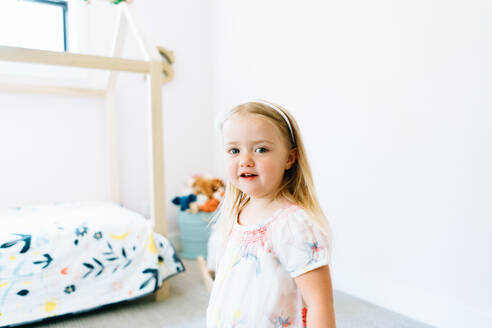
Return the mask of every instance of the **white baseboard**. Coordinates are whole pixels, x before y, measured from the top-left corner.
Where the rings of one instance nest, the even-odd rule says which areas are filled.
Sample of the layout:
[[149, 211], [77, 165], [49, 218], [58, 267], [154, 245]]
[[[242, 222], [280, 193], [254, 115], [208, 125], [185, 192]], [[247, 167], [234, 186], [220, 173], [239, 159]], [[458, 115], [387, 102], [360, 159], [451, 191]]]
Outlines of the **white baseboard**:
[[337, 265], [334, 272], [333, 281], [334, 288], [343, 292], [411, 318], [418, 321], [440, 328], [461, 328], [465, 327], [482, 328], [488, 328], [492, 327], [492, 314], [479, 310], [453, 300], [444, 299], [437, 295], [382, 279], [367, 276], [353, 271], [342, 266]]

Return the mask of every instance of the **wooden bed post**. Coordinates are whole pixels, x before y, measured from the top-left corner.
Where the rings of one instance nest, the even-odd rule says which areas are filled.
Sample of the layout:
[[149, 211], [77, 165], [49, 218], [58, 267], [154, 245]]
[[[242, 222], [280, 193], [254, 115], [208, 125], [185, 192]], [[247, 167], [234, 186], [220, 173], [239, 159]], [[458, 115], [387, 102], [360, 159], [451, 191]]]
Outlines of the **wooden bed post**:
[[[165, 213], [166, 203], [165, 196], [164, 173], [164, 160], [162, 102], [162, 86], [163, 82], [162, 71], [162, 59], [157, 49], [156, 45], [151, 42], [146, 32], [143, 28], [143, 22], [132, 6], [125, 3], [121, 3], [121, 8], [126, 18], [126, 20], [136, 39], [141, 49], [142, 54], [149, 63], [149, 77], [148, 81], [149, 99], [149, 104], [150, 108], [148, 113], [150, 121], [149, 128], [150, 141], [151, 146], [150, 150], [151, 184], [150, 200], [151, 216], [154, 226], [154, 231], [167, 237], [167, 219]], [[155, 294], [155, 300], [159, 301], [170, 297], [170, 287], [168, 282], [164, 282], [160, 289]]]
[[[141, 49], [142, 54], [149, 63], [149, 77], [148, 81], [149, 99], [150, 138], [151, 150], [150, 148], [151, 184], [150, 203], [151, 215], [154, 225], [154, 231], [167, 237], [167, 220], [165, 212], [166, 205], [164, 177], [164, 159], [162, 102], [163, 68], [163, 64], [162, 59], [155, 44], [151, 42], [149, 37], [144, 28], [142, 20], [132, 6], [125, 3], [120, 3], [121, 7], [127, 22], [135, 37]], [[165, 299], [170, 296], [170, 287], [168, 282], [164, 282], [162, 286], [155, 294], [155, 298], [157, 301]]]
[[[162, 86], [163, 82], [162, 69], [163, 65], [161, 57], [155, 44], [152, 43], [148, 35], [144, 29], [144, 25], [142, 20], [132, 6], [122, 2], [120, 5], [128, 24], [134, 35], [141, 50], [142, 54], [149, 63], [149, 77], [148, 81], [149, 99], [149, 104], [150, 108], [148, 113], [150, 121], [149, 130], [151, 149], [150, 147], [151, 185], [150, 199], [151, 217], [154, 224], [154, 231], [167, 237], [167, 220], [165, 212], [166, 205], [164, 177], [164, 159], [162, 101]], [[170, 287], [168, 282], [164, 282], [162, 286], [155, 294], [155, 300], [159, 301], [170, 297]]]
[[[116, 109], [116, 97], [115, 90], [118, 71], [111, 70], [109, 76], [105, 97], [106, 131], [108, 158], [109, 192], [109, 198], [112, 202], [121, 203], [120, 191], [119, 162], [118, 133], [118, 113]], [[127, 23], [120, 6], [118, 11], [115, 28], [113, 44], [111, 53], [111, 57], [121, 57], [127, 30]]]
[[[162, 97], [162, 63], [159, 61], [151, 61], [150, 66], [150, 72], [149, 87], [150, 93], [151, 139], [152, 149], [151, 153], [152, 161], [152, 174], [151, 213], [155, 225], [154, 230], [162, 235], [167, 236], [167, 222], [165, 214], [165, 203], [164, 166], [163, 144]], [[154, 298], [158, 301], [169, 297], [170, 291], [168, 282], [164, 282], [162, 287], [156, 293]]]
[[152, 212], [151, 214], [154, 219], [155, 231], [167, 237], [167, 226], [165, 218], [165, 207], [164, 170], [163, 140], [162, 103], [162, 74], [160, 62], [151, 62], [151, 70], [149, 82], [150, 98], [150, 112], [151, 124], [150, 129], [152, 150], [151, 154], [152, 158], [152, 200]]

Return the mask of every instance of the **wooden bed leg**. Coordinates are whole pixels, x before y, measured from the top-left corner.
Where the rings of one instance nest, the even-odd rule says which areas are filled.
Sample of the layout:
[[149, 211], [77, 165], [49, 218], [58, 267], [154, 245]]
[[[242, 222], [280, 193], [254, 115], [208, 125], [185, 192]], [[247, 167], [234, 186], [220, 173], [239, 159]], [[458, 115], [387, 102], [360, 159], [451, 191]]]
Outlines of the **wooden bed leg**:
[[159, 290], [156, 291], [154, 295], [154, 300], [157, 301], [161, 301], [166, 299], [170, 297], [170, 289], [169, 282], [167, 281], [165, 281]]
[[213, 283], [213, 280], [207, 267], [205, 259], [201, 256], [198, 256], [197, 259], [198, 263], [202, 276], [202, 278], [207, 289], [209, 293], [211, 292]]

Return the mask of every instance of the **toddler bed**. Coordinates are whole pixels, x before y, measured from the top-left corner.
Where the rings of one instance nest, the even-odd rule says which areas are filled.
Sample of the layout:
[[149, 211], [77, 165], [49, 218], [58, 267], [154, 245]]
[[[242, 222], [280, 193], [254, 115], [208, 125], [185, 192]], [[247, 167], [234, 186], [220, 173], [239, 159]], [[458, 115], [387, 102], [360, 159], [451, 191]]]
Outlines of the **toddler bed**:
[[[39, 320], [43, 318], [88, 310], [104, 305], [134, 298], [155, 292], [155, 299], [160, 300], [169, 297], [169, 285], [165, 280], [185, 269], [167, 238], [167, 222], [164, 203], [164, 176], [162, 97], [162, 85], [172, 80], [174, 74], [171, 65], [174, 61], [174, 53], [156, 45], [145, 32], [144, 25], [132, 6], [123, 2], [118, 4], [114, 38], [110, 57], [66, 52], [61, 52], [5, 46], [0, 45], [0, 61], [72, 67], [110, 71], [106, 88], [90, 88], [77, 86], [18, 83], [14, 81], [0, 84], [0, 91], [74, 96], [102, 97], [105, 104], [109, 198], [113, 203], [93, 202], [59, 203], [18, 208], [0, 209], [0, 327], [6, 327]], [[150, 220], [121, 206], [119, 173], [118, 134], [116, 99], [117, 72], [127, 72], [145, 74], [148, 91], [147, 110], [138, 109], [138, 115], [146, 115], [149, 120], [148, 149], [150, 192]], [[128, 31], [133, 32], [144, 60], [122, 58], [125, 38]]]
[[0, 209], [0, 327], [8, 327], [35, 321], [50, 317], [92, 309], [105, 305], [139, 297], [156, 291], [164, 281], [185, 270], [172, 245], [165, 237], [153, 231], [152, 222], [139, 214], [124, 208], [117, 203], [93, 202], [57, 203], [45, 205]]

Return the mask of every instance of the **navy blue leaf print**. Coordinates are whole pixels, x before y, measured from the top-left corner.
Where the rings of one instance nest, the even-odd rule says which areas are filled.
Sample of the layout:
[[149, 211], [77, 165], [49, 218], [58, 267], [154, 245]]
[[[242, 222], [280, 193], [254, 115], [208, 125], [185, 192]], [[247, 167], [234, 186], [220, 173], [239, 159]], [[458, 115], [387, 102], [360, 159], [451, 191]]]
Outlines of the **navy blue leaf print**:
[[139, 288], [140, 290], [144, 288], [153, 280], [155, 280], [154, 291], [157, 290], [158, 286], [158, 270], [156, 269], [155, 269], [148, 268], [141, 272], [143, 273], [152, 275], [151, 276], [151, 277], [144, 282]]
[[[82, 277], [85, 278], [95, 269], [95, 266], [93, 264], [89, 263], [83, 263], [83, 265], [89, 269], [87, 273]], [[95, 277], [99, 276], [104, 270], [104, 265], [97, 259], [93, 257], [94, 262], [100, 267], [100, 272], [99, 270]]]
[[45, 265], [41, 268], [43, 269], [47, 268], [49, 266], [53, 259], [52, 258], [49, 254], [44, 254], [45, 260], [43, 261], [36, 261], [32, 263], [35, 264], [41, 264], [45, 263]]
[[29, 294], [29, 291], [25, 289], [21, 290], [16, 294], [20, 296], [25, 296]]
[[104, 270], [104, 266], [100, 261], [95, 258], [92, 259], [101, 267], [101, 269], [96, 275], [96, 277], [100, 275]]
[[83, 266], [84, 264], [87, 268], [91, 269], [94, 269], [94, 266], [92, 264], [88, 263], [83, 263]]
[[30, 248], [31, 242], [31, 235], [18, 234], [14, 234], [21, 237], [19, 239], [8, 242], [1, 245], [0, 248], [7, 248], [11, 247], [20, 242], [24, 242], [24, 245], [20, 252], [22, 255], [22, 253], [26, 253]]

